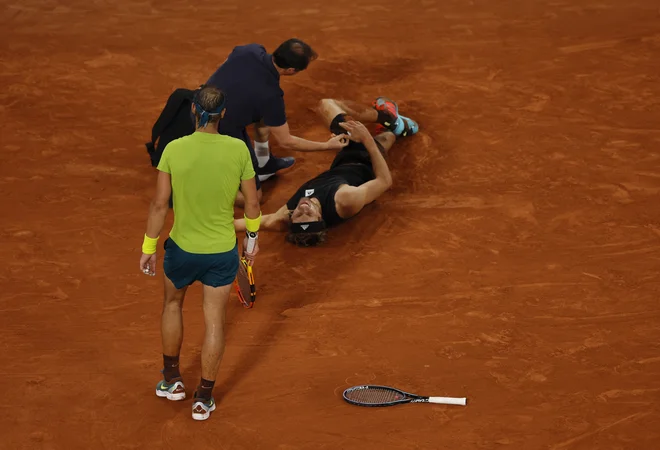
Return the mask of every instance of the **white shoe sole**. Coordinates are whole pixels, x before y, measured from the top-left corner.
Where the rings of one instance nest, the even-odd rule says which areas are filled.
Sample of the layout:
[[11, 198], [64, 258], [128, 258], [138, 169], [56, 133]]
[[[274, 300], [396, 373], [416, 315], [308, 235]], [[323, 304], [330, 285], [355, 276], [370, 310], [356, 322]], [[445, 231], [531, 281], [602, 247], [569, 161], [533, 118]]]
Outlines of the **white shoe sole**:
[[275, 175], [275, 173], [271, 174], [261, 175], [258, 175], [259, 181], [265, 181]]
[[156, 394], [157, 396], [162, 398], [166, 398], [171, 401], [180, 401], [185, 399], [187, 394], [183, 393], [179, 393], [175, 394], [167, 392], [156, 390]]
[[181, 382], [177, 382], [184, 390], [184, 392], [177, 393], [173, 393], [156, 389], [156, 395], [161, 398], [166, 398], [171, 401], [180, 401], [185, 399], [186, 397], [185, 388]]
[[[195, 420], [200, 421], [206, 420], [210, 417], [210, 413], [214, 411], [216, 408], [216, 404], [214, 403], [211, 407], [211, 408], [207, 410], [204, 406], [205, 411], [207, 411], [203, 414], [193, 412], [191, 417]], [[203, 403], [198, 402], [193, 404], [193, 410], [197, 404], [202, 404], [203, 406]]]

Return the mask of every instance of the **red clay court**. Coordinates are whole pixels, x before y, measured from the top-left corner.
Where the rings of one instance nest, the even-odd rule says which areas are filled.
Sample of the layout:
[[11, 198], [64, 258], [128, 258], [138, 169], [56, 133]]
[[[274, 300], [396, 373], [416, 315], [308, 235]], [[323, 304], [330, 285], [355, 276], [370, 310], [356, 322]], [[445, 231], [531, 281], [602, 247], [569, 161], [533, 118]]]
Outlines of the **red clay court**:
[[[0, 2], [1, 236], [0, 321], [3, 397], [0, 403], [0, 449], [370, 449], [655, 450], [660, 446], [660, 16], [657, 0], [365, 1], [82, 1], [27, 0]], [[283, 235], [263, 233], [256, 269], [259, 294], [254, 310], [245, 310], [233, 299], [228, 310], [228, 345], [215, 392], [219, 405], [209, 421], [197, 424], [190, 417], [190, 402], [168, 402], [153, 395], [161, 366], [162, 253], [156, 278], [145, 277], [137, 267], [155, 176], [143, 144], [172, 89], [202, 84], [236, 45], [259, 41], [271, 50], [284, 39], [296, 36], [310, 42], [321, 56], [305, 73], [282, 81], [293, 133], [318, 140], [328, 134], [310, 108], [324, 96], [369, 102], [380, 94], [399, 100], [402, 112], [420, 120], [421, 132], [392, 149], [393, 190], [334, 233], [325, 248], [299, 249], [285, 243]], [[420, 404], [370, 410], [349, 405], [340, 398], [344, 388], [363, 383], [385, 384], [423, 395], [468, 397], [467, 407]], [[265, 213], [280, 207], [301, 181], [327, 167], [333, 155], [298, 153], [295, 167], [266, 184]], [[199, 346], [203, 332], [199, 286], [187, 299], [182, 367], [189, 391], [199, 378]]]

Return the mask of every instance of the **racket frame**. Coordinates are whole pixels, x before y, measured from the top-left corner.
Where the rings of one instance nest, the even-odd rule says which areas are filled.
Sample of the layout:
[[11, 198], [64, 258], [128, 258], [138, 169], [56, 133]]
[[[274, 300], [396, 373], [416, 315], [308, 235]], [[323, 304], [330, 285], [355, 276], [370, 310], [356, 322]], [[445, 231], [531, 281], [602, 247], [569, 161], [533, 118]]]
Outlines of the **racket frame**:
[[[239, 263], [245, 269], [250, 287], [250, 294], [248, 299], [244, 298], [238, 279], [240, 275], [238, 273], [235, 281], [235, 287], [240, 303], [247, 309], [251, 309], [253, 306], [256, 299], [256, 288], [252, 266], [250, 266], [245, 258], [241, 256]], [[239, 266], [239, 271], [241, 270]]]
[[[366, 407], [383, 407], [392, 406], [409, 403], [428, 403], [466, 406], [467, 398], [443, 397], [433, 397], [416, 395], [393, 387], [380, 385], [359, 385], [345, 389], [342, 395], [346, 402], [357, 406]], [[349, 399], [347, 395], [351, 392], [367, 389], [384, 389], [395, 392], [403, 396], [402, 399], [390, 402], [369, 404], [359, 402]]]

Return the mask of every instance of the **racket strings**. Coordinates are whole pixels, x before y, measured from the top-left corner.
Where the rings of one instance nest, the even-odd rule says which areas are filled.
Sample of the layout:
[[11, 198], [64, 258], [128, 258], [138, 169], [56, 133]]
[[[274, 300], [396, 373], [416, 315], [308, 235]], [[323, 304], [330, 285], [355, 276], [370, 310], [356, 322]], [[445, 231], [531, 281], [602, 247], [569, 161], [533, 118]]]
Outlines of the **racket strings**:
[[378, 404], [389, 403], [401, 400], [404, 398], [399, 392], [392, 390], [380, 388], [370, 388], [368, 389], [364, 389], [353, 391], [347, 394], [349, 399], [364, 404]]
[[239, 287], [243, 296], [246, 300], [250, 300], [251, 289], [249, 280], [246, 268], [241, 264], [239, 268], [238, 274], [237, 276]]

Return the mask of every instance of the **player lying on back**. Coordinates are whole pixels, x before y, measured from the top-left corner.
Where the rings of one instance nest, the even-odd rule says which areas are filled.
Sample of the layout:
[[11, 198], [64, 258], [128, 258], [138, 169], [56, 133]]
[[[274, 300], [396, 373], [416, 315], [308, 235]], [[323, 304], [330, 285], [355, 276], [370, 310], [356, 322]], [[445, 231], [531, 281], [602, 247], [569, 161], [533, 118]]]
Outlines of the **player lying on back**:
[[[287, 240], [300, 246], [314, 246], [325, 242], [328, 228], [335, 226], [358, 214], [364, 207], [375, 200], [392, 186], [392, 178], [386, 160], [389, 151], [397, 138], [413, 135], [419, 130], [418, 124], [409, 118], [399, 115], [396, 103], [380, 96], [373, 103], [371, 109], [343, 101], [328, 99], [322, 100], [319, 110], [334, 135], [349, 134], [350, 143], [337, 154], [328, 170], [303, 184], [284, 206], [274, 213], [262, 216], [261, 230], [287, 231]], [[379, 124], [373, 137], [362, 122]], [[236, 219], [234, 224], [238, 232], [245, 230], [245, 219]]]

